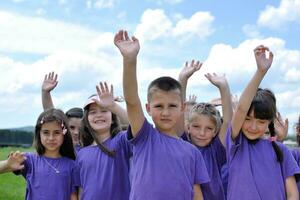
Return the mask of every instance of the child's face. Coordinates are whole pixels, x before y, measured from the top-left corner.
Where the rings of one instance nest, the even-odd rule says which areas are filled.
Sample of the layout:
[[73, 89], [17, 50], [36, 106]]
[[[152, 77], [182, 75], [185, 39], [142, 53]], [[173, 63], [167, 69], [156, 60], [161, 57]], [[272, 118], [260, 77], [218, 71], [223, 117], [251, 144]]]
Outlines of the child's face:
[[79, 144], [79, 132], [81, 124], [81, 119], [79, 118], [72, 117], [70, 118], [69, 119], [69, 125], [72, 138], [73, 144], [74, 145]]
[[242, 130], [244, 134], [248, 139], [253, 140], [258, 139], [264, 136], [264, 135], [267, 130], [268, 126], [270, 122], [269, 120], [259, 119], [254, 117], [254, 115], [253, 110], [248, 117], [247, 115], [242, 126]]
[[183, 113], [183, 109], [184, 109], [182, 101], [180, 95], [179, 91], [175, 90], [166, 92], [167, 91], [157, 90], [156, 92], [152, 94], [151, 98], [146, 106], [147, 111], [150, 116], [151, 116], [154, 123], [157, 129], [161, 132], [170, 134], [175, 135], [177, 134], [175, 128], [175, 126], [179, 119]]
[[195, 113], [190, 117], [192, 117], [192, 121], [189, 123], [188, 128], [190, 136], [192, 143], [198, 146], [203, 147], [204, 147], [210, 144], [210, 143], [215, 136], [216, 134], [216, 125], [209, 117], [209, 116], [201, 114], [201, 115]]
[[40, 132], [41, 142], [42, 144], [45, 148], [45, 153], [46, 155], [50, 153], [53, 154], [59, 153], [60, 146], [62, 145], [64, 138], [63, 132], [61, 124], [55, 121], [51, 121], [53, 122], [45, 122], [42, 126]]
[[91, 127], [98, 133], [106, 132], [110, 130], [110, 127], [112, 123], [112, 113], [106, 109], [104, 109], [99, 106], [95, 103], [92, 103], [89, 108], [88, 116], [88, 120]]

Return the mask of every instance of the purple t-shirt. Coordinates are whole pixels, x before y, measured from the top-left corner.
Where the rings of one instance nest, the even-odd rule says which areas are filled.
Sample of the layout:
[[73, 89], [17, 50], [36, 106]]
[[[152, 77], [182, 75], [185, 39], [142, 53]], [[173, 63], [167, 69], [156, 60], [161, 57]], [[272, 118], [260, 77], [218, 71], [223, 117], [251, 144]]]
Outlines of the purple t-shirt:
[[231, 136], [232, 129], [230, 124], [226, 134], [226, 150], [228, 161], [229, 175], [227, 200], [250, 200], [263, 199], [270, 200], [268, 199], [284, 200], [286, 199], [285, 188], [285, 179], [293, 175], [300, 173], [300, 169], [288, 149], [282, 143], [277, 143], [283, 154], [283, 162], [280, 164], [277, 160], [276, 154], [270, 141], [266, 139], [260, 139], [253, 141], [249, 141], [242, 132], [241, 132], [233, 143]]
[[25, 153], [27, 159], [24, 162], [25, 168], [20, 172], [27, 181], [26, 192], [25, 200], [70, 200], [71, 194], [73, 192], [75, 192], [75, 185], [78, 184], [78, 174], [75, 166], [75, 161], [65, 157], [57, 158], [51, 158], [32, 153]]
[[[300, 167], [300, 148], [296, 148], [296, 149], [291, 150], [291, 152], [299, 167]], [[299, 193], [300, 193], [300, 176], [298, 176], [297, 183], [297, 185]]]
[[191, 200], [193, 197], [193, 185], [209, 182], [209, 178], [202, 155], [194, 146], [183, 140], [161, 133], [145, 120], [143, 125], [136, 137], [132, 139], [132, 135], [129, 127], [128, 132], [128, 137], [131, 141], [133, 145], [133, 173], [132, 186], [130, 196], [130, 200]]
[[225, 198], [225, 194], [224, 192], [222, 180], [221, 173], [222, 166], [226, 163], [226, 150], [222, 143], [221, 142], [218, 136], [216, 136], [207, 147], [198, 147], [204, 159], [209, 176], [211, 181], [207, 183], [201, 185], [203, 195], [205, 200], [224, 200]]
[[116, 152], [115, 157], [111, 157], [101, 151], [97, 145], [92, 145], [82, 148], [78, 153], [76, 161], [80, 172], [80, 188], [82, 186], [81, 199], [86, 200], [97, 200], [101, 199], [110, 200], [128, 200], [130, 191], [129, 170], [129, 159], [132, 154], [132, 149], [131, 144], [127, 141], [126, 136], [126, 131], [118, 134], [113, 138], [108, 139], [103, 143], [107, 148]]

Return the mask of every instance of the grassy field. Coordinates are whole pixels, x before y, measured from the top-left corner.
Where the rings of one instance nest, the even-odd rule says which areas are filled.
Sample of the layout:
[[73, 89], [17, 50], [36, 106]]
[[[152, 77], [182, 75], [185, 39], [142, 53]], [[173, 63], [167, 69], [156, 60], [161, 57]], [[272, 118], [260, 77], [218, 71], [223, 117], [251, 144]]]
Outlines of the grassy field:
[[[21, 176], [17, 176], [12, 173], [6, 173], [4, 174], [0, 174], [0, 200], [24, 200], [26, 185], [25, 179]], [[0, 147], [0, 160], [5, 160], [10, 152], [18, 150], [24, 152], [34, 151], [34, 149], [32, 148], [11, 147]]]

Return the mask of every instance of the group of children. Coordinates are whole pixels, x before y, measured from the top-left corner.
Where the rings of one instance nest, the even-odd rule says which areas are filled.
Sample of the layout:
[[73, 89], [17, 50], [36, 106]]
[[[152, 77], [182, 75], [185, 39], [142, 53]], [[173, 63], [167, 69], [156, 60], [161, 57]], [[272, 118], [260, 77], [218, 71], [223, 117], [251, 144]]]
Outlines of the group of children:
[[[123, 88], [126, 110], [117, 103], [113, 93], [113, 87], [102, 81], [96, 87], [96, 93], [88, 98], [83, 108], [72, 108], [64, 114], [61, 110], [54, 108], [50, 93], [57, 85], [57, 75], [50, 73], [46, 75], [42, 87], [42, 99], [44, 111], [37, 119], [34, 142], [36, 153], [11, 152], [6, 161], [0, 161], [0, 173], [11, 172], [23, 175], [27, 182], [26, 199], [72, 200], [81, 199], [92, 200], [96, 199], [115, 200], [201, 200], [237, 200], [276, 199], [300, 200], [296, 181], [300, 171], [300, 149], [291, 152], [281, 143], [276, 141], [276, 129], [274, 123], [277, 117], [276, 102], [275, 96], [270, 90], [257, 88], [271, 66], [274, 54], [266, 47], [260, 44], [254, 51], [257, 66], [257, 70], [245, 89], [234, 109], [229, 87], [225, 75], [205, 74], [206, 78], [220, 90], [223, 117], [212, 103], [191, 103], [188, 109], [186, 102], [186, 89], [189, 78], [202, 67], [202, 63], [198, 61], [187, 62], [179, 76], [179, 80], [169, 77], [160, 77], [151, 82], [147, 91], [146, 111], [151, 116], [154, 126], [145, 117], [138, 93], [137, 74], [137, 56], [140, 49], [138, 38], [129, 37], [127, 31], [121, 30], [115, 34], [114, 42], [123, 57]], [[128, 124], [128, 128], [122, 131], [121, 124]]]

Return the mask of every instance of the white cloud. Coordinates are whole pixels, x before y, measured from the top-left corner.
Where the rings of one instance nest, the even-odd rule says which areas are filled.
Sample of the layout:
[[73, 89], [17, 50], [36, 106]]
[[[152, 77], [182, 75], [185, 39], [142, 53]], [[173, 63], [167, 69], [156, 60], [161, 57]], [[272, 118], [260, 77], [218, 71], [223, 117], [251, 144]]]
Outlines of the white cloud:
[[205, 38], [212, 34], [213, 30], [211, 24], [215, 18], [208, 12], [197, 12], [188, 19], [182, 18], [176, 23], [173, 28], [173, 23], [169, 17], [165, 13], [163, 10], [159, 9], [154, 10], [148, 9], [143, 13], [140, 24], [136, 28], [135, 34], [141, 41], [158, 39], [161, 37], [170, 37], [176, 38], [180, 37], [185, 38], [189, 38], [192, 36], [196, 36], [201, 39]]
[[36, 11], [36, 14], [40, 16], [45, 15], [46, 14], [46, 10], [42, 8], [38, 8]]
[[22, 52], [38, 54], [48, 54], [60, 50], [69, 50], [88, 51], [91, 42], [101, 34], [82, 27], [53, 20], [47, 20], [40, 17], [29, 17], [2, 11], [0, 11], [0, 37], [1, 35], [0, 51], [5, 52]]
[[284, 24], [287, 22], [300, 22], [300, 11], [299, 13], [300, 7], [300, 0], [281, 0], [279, 7], [267, 6], [265, 10], [261, 12], [261, 13], [258, 20], [258, 25], [273, 28], [279, 28]]
[[286, 107], [293, 108], [297, 108], [299, 111], [300, 105], [300, 86], [297, 87], [299, 88], [292, 90], [291, 88], [290, 90], [279, 93], [276, 94], [277, 101], [279, 105], [280, 108], [288, 108]]
[[59, 4], [62, 5], [63, 5], [67, 4], [67, 0], [59, 0]]
[[203, 39], [209, 36], [213, 33], [213, 28], [212, 30], [211, 23], [213, 22], [214, 18], [209, 12], [197, 12], [189, 19], [181, 19], [181, 20], [177, 22], [176, 26], [174, 28], [173, 33], [175, 37], [179, 36], [183, 36], [188, 37], [194, 35], [195, 35], [199, 38]]
[[296, 67], [292, 67], [292, 68], [288, 70], [284, 76], [284, 80], [287, 82], [295, 82], [297, 83], [300, 79], [300, 72], [299, 67], [297, 70]]
[[114, 6], [115, 2], [115, 0], [98, 0], [94, 3], [94, 7], [98, 9], [111, 8]]
[[166, 36], [169, 32], [172, 26], [172, 22], [170, 20], [165, 14], [163, 10], [159, 9], [154, 10], [148, 9], [143, 13], [143, 14], [141, 18], [141, 23], [137, 25], [137, 26], [134, 36], [135, 34], [140, 41], [149, 40], [154, 40], [160, 37]]
[[92, 1], [91, 0], [87, 0], [86, 3], [86, 7], [89, 9], [91, 9], [92, 5]]

